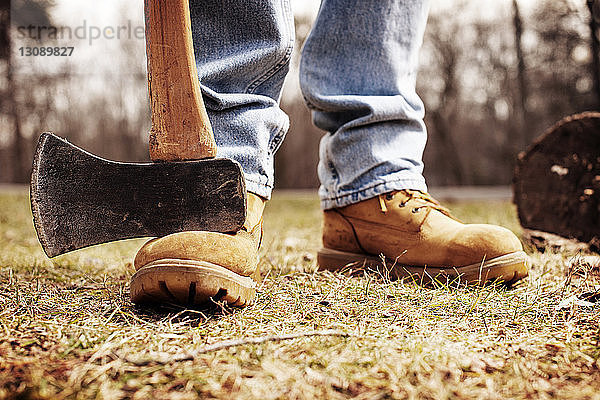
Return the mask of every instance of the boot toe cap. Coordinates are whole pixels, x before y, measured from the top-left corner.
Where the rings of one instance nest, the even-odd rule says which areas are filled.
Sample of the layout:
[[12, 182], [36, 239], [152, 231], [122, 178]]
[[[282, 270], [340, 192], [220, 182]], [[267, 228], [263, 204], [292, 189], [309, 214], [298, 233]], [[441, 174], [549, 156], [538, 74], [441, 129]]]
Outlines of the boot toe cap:
[[505, 228], [499, 226], [483, 224], [474, 224], [470, 225], [465, 225], [460, 234], [455, 237], [455, 242], [460, 252], [471, 260], [464, 262], [467, 264], [478, 262], [484, 259], [490, 259], [498, 257], [523, 250], [521, 242], [513, 232]]
[[197, 231], [186, 231], [151, 240], [142, 246], [135, 257], [134, 264], [136, 270], [151, 262], [161, 259], [183, 259], [207, 262], [223, 266], [237, 273], [248, 276], [255, 272], [258, 258], [257, 246], [249, 233], [241, 231], [234, 235], [213, 232]]

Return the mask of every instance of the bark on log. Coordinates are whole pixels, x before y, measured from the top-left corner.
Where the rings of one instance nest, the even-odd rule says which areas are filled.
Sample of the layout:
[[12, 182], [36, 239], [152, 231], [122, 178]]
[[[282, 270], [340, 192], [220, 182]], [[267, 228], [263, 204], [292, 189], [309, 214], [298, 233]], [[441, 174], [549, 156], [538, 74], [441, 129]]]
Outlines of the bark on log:
[[593, 250], [600, 250], [600, 113], [588, 112], [564, 118], [535, 141], [526, 152], [520, 154], [513, 179], [514, 201], [517, 206], [519, 219], [524, 228], [554, 233], [558, 235], [588, 243]]

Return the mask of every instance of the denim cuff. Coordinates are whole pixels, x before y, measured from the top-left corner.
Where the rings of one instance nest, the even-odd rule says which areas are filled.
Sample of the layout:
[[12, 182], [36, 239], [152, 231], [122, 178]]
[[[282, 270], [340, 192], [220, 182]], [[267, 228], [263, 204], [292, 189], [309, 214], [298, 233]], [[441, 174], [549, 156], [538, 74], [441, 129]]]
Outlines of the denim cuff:
[[367, 188], [334, 197], [326, 197], [322, 186], [319, 190], [321, 208], [325, 210], [342, 207], [360, 202], [392, 191], [401, 190], [417, 190], [427, 192], [427, 186], [423, 177], [419, 176], [420, 177], [414, 177], [394, 180], [387, 182], [383, 182]]
[[245, 174], [245, 178], [246, 188], [247, 192], [249, 192], [264, 198], [270, 200], [272, 194], [273, 186], [268, 184], [266, 181], [266, 178], [258, 175], [253, 175]]

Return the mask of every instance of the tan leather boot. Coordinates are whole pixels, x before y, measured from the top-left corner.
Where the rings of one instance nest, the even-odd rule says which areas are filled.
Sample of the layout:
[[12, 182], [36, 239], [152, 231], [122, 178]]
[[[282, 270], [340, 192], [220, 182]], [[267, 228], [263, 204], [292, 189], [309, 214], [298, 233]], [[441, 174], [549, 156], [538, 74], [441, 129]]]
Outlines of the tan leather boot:
[[412, 276], [418, 280], [430, 281], [434, 277], [439, 280], [459, 276], [462, 282], [482, 283], [488, 280], [516, 281], [528, 275], [529, 258], [523, 250], [521, 242], [512, 232], [499, 226], [480, 224], [463, 224], [451, 216], [448, 211], [429, 195], [418, 191], [405, 190], [386, 194], [348, 206], [324, 212], [323, 237], [323, 247], [318, 253], [318, 263], [321, 269], [335, 270], [348, 265], [359, 266], [365, 265], [380, 269], [383, 265], [381, 254], [385, 257], [385, 266], [393, 278]]
[[203, 231], [191, 231], [176, 233], [163, 237], [150, 240], [137, 253], [134, 264], [137, 271], [133, 276], [131, 282], [131, 300], [136, 303], [159, 303], [163, 302], [189, 305], [205, 303], [211, 298], [215, 300], [223, 300], [232, 305], [241, 306], [251, 304], [254, 298], [256, 285], [260, 275], [258, 268], [258, 251], [262, 237], [262, 216], [265, 200], [258, 196], [248, 192], [247, 205], [247, 218], [242, 230], [234, 234], [227, 234]]

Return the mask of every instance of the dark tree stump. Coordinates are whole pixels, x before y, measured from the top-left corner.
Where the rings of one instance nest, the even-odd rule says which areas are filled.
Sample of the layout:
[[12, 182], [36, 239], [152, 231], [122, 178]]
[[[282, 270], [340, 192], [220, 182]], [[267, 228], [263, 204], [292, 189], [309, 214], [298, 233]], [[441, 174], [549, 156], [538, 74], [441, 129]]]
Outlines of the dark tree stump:
[[549, 232], [565, 237], [589, 243], [591, 248], [597, 251], [600, 247], [600, 113], [588, 112], [567, 117], [548, 130], [524, 153], [520, 153], [513, 180], [514, 199], [522, 226], [527, 229]]

